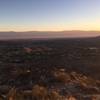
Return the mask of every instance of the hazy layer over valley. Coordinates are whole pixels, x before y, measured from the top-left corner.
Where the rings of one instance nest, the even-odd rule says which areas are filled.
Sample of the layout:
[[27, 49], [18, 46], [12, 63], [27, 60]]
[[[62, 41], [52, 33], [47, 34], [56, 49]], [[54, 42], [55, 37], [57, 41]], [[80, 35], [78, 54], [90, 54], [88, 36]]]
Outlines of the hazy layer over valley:
[[15, 32], [12, 31], [8, 32], [0, 32], [0, 40], [7, 39], [27, 39], [31, 38], [35, 39], [46, 38], [68, 38], [73, 37], [71, 38], [76, 37], [88, 37], [99, 36], [100, 34], [100, 32], [98, 31], [61, 31], [57, 32], [56, 30], [56, 32], [50, 31], [44, 31], [46, 32], [40, 31], [36, 31], [22, 32]]

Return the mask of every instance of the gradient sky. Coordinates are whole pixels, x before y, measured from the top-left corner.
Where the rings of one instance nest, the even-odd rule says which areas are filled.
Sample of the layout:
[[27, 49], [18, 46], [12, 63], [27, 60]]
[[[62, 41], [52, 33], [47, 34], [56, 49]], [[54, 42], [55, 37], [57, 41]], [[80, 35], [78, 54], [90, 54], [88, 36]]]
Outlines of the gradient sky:
[[100, 30], [100, 0], [0, 0], [0, 31], [33, 31], [35, 30], [40, 31], [52, 31], [71, 30]]

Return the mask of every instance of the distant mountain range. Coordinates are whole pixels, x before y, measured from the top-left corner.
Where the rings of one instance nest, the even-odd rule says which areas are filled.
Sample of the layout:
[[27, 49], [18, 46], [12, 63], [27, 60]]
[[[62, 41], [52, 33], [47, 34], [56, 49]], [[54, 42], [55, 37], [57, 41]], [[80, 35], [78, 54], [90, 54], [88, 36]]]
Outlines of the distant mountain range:
[[5, 39], [30, 39], [30, 38], [34, 39], [38, 39], [53, 38], [67, 38], [82, 37], [90, 37], [99, 36], [100, 35], [100, 31], [57, 31], [59, 32], [55, 31], [43, 31], [45, 32], [41, 31], [34, 31], [20, 32], [15, 32], [12, 31], [8, 32], [0, 32], [0, 40]]

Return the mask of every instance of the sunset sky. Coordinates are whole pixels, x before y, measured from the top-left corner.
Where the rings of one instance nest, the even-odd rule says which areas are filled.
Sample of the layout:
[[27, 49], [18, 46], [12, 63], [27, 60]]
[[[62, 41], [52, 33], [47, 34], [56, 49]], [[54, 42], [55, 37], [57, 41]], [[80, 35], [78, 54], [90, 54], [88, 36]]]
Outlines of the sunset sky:
[[99, 30], [100, 32], [100, 0], [0, 0], [0, 31], [54, 31], [71, 30]]

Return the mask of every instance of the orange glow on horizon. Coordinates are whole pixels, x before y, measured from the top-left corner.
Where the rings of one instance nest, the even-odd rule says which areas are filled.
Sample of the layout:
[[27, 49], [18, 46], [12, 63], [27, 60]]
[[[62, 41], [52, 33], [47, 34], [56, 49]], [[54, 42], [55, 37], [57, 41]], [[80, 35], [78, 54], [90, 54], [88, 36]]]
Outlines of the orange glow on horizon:
[[65, 24], [50, 26], [47, 25], [43, 26], [0, 26], [0, 31], [60, 31], [73, 30], [77, 30], [90, 31], [91, 30], [96, 31], [100, 31], [100, 26], [97, 22], [95, 23], [88, 23], [90, 24], [82, 23], [76, 23], [72, 24], [72, 23], [67, 24], [63, 25]]

